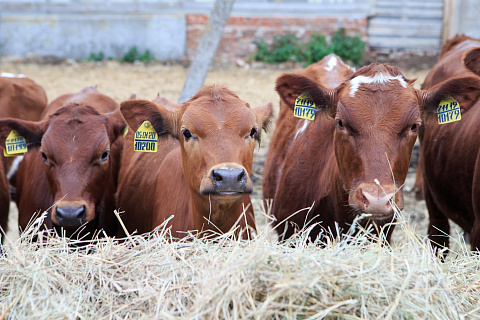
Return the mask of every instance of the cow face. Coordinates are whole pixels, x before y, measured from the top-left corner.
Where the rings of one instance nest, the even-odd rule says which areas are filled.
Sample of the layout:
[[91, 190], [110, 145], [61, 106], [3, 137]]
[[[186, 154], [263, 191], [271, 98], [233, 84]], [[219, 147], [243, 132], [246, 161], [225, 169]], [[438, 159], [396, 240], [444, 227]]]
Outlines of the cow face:
[[211, 200], [221, 203], [230, 203], [239, 199], [245, 194], [251, 193], [253, 187], [250, 179], [255, 141], [260, 139], [261, 130], [265, 129], [272, 115], [272, 103], [252, 109], [249, 105], [238, 98], [234, 93], [223, 87], [211, 86], [201, 90], [190, 100], [184, 103], [177, 111], [173, 112], [147, 101], [130, 100], [121, 103], [121, 110], [128, 124], [135, 130], [144, 120], [149, 120], [159, 135], [167, 133], [179, 140], [181, 149], [184, 174], [187, 183], [193, 193], [203, 196], [209, 196]]
[[26, 140], [28, 145], [39, 145], [39, 152], [38, 161], [44, 162], [46, 174], [55, 205], [52, 210], [52, 221], [57, 225], [64, 227], [77, 227], [94, 219], [96, 215], [96, 207], [102, 198], [106, 184], [110, 178], [110, 148], [113, 142], [120, 136], [125, 125], [119, 112], [101, 115], [91, 107], [75, 104], [71, 104], [62, 108], [47, 120], [40, 122], [33, 122], [10, 120], [3, 120], [0, 135], [4, 144], [5, 138], [12, 129], [17, 130]]
[[397, 68], [380, 64], [373, 64], [359, 70], [334, 90], [330, 90], [309, 78], [293, 74], [285, 74], [278, 79], [276, 88], [283, 100], [293, 108], [294, 103], [299, 94], [309, 91], [319, 111], [327, 114], [335, 124], [333, 142], [339, 180], [348, 198], [348, 205], [358, 213], [365, 213], [375, 220], [391, 220], [393, 213], [393, 203], [402, 210], [403, 206], [402, 187], [405, 181], [412, 150], [417, 136], [417, 130], [422, 121], [422, 115], [433, 114], [442, 98], [450, 94], [459, 100], [469, 91], [465, 86], [471, 78], [440, 84], [428, 91], [423, 91], [413, 88], [412, 81], [406, 79]]

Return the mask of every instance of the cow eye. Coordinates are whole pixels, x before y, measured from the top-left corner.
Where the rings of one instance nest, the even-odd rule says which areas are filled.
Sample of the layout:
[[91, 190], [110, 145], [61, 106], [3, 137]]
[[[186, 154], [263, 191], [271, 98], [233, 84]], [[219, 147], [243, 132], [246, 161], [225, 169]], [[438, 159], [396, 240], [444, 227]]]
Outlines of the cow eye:
[[108, 158], [109, 152], [108, 150], [104, 152], [101, 156], [100, 161], [103, 162], [107, 160]]
[[412, 132], [416, 132], [418, 128], [418, 125], [417, 124], [413, 124], [410, 129]]
[[256, 134], [257, 132], [257, 130], [254, 126], [251, 130], [250, 134], [248, 135], [253, 138]]
[[192, 138], [192, 135], [190, 131], [186, 129], [182, 129], [182, 134], [184, 135], [185, 139], [186, 140], [190, 140], [188, 139]]
[[344, 129], [345, 128], [343, 122], [341, 120], [337, 120], [337, 123], [340, 129]]
[[41, 155], [45, 162], [46, 163], [48, 163], [48, 159], [46, 155], [43, 151], [40, 151]]

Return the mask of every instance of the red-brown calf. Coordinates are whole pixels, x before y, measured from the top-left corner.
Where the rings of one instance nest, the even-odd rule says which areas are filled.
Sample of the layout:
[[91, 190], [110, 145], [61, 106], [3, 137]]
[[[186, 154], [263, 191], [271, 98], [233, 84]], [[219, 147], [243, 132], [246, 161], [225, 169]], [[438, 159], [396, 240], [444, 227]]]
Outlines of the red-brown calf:
[[[261, 130], [265, 129], [272, 115], [272, 103], [253, 109], [225, 87], [209, 86], [202, 89], [188, 101], [180, 105], [170, 103], [164, 99], [156, 99], [154, 103], [143, 100], [128, 100], [121, 103], [121, 110], [128, 124], [132, 130], [127, 137], [119, 180], [118, 205], [124, 213], [122, 217], [128, 230], [142, 233], [151, 231], [172, 215], [175, 217], [169, 221], [174, 238], [184, 237], [188, 231], [201, 231], [226, 232], [235, 226], [241, 227], [244, 231], [248, 228], [256, 229], [249, 195], [252, 191], [251, 173], [255, 143], [260, 137]], [[158, 152], [154, 153], [133, 152], [133, 134], [144, 121], [149, 121], [158, 134]]]
[[17, 178], [17, 203], [19, 211], [19, 227], [24, 229], [35, 212], [43, 211], [53, 207], [45, 222], [47, 228], [65, 229], [65, 236], [70, 236], [83, 224], [87, 223], [85, 231], [92, 235], [94, 230], [103, 229], [110, 235], [116, 235], [116, 221], [113, 213], [119, 161], [123, 144], [122, 134], [125, 124], [115, 101], [100, 93], [94, 88], [88, 87], [77, 93], [64, 95], [53, 101], [47, 108], [42, 121], [36, 122], [6, 119], [0, 121], [0, 144], [4, 145], [6, 137], [11, 130], [16, 130], [25, 138], [29, 149], [18, 169]]
[[[295, 134], [286, 150], [271, 148], [269, 157], [286, 154], [284, 161], [278, 170], [271, 174], [278, 174], [273, 203], [273, 211], [280, 237], [289, 237], [298, 229], [314, 224], [318, 224], [311, 230], [310, 237], [315, 240], [325, 229], [336, 235], [336, 224], [342, 230], [347, 230], [357, 216], [364, 216], [363, 221], [374, 221], [379, 227], [394, 220], [393, 205], [403, 209], [403, 187], [413, 146], [417, 137], [417, 129], [421, 122], [421, 114], [434, 108], [446, 94], [459, 95], [466, 92], [463, 86], [474, 78], [453, 79], [427, 91], [416, 90], [412, 85], [412, 81], [405, 78], [397, 68], [384, 64], [372, 64], [343, 79], [338, 80], [342, 83], [334, 89], [323, 84], [322, 76], [308, 76], [301, 74], [284, 74], [277, 79], [276, 88], [285, 105], [293, 109], [297, 97], [304, 92], [309, 92], [317, 108], [315, 121], [298, 121]], [[296, 211], [313, 206], [310, 211], [304, 210], [294, 215]], [[346, 69], [343, 65], [338, 64], [332, 68]], [[283, 135], [277, 128], [274, 135]], [[266, 175], [272, 168], [265, 167]]]
[[[14, 118], [35, 121], [40, 120], [42, 114], [47, 104], [47, 98], [43, 88], [30, 79], [23, 76], [2, 73], [0, 76], [0, 119], [7, 118]], [[5, 232], [7, 230], [10, 199], [9, 180], [14, 180], [18, 163], [22, 160], [21, 156], [4, 157], [4, 148], [0, 146], [0, 156], [2, 160], [0, 167], [0, 225]]]
[[[472, 249], [480, 249], [480, 139], [478, 119], [480, 118], [480, 77], [475, 77], [458, 92], [466, 92], [466, 95], [451, 94], [460, 105], [461, 120], [451, 123], [439, 124], [437, 114], [432, 112], [429, 118], [425, 123], [421, 138], [421, 152], [423, 153], [424, 193], [430, 219], [428, 231], [429, 237], [436, 246], [449, 247], [449, 218], [459, 225], [467, 234], [471, 234], [470, 241]], [[480, 75], [480, 41], [463, 36], [457, 36], [445, 44], [439, 60], [428, 74], [422, 88], [428, 89], [439, 83], [450, 81], [456, 77], [465, 76]]]

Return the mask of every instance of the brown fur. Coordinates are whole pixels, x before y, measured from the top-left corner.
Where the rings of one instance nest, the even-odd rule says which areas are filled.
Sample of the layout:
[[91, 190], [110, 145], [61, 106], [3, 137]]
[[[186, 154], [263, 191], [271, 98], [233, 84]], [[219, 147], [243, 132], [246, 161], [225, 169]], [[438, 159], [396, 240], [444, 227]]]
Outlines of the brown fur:
[[[227, 88], [216, 86], [209, 86], [202, 89], [188, 101], [180, 105], [173, 104], [164, 99], [157, 98], [153, 103], [142, 100], [129, 100], [121, 104], [122, 113], [132, 130], [127, 136], [119, 179], [118, 204], [123, 213], [122, 219], [130, 232], [136, 231], [140, 233], [149, 232], [173, 215], [173, 219], [169, 221], [173, 236], [178, 238], [183, 237], [190, 231], [228, 232], [235, 224], [245, 230], [247, 226], [255, 230], [255, 223], [249, 195], [251, 188], [250, 176], [253, 160], [253, 151], [261, 129], [265, 129], [272, 114], [272, 105], [270, 104], [252, 109]], [[213, 171], [223, 166], [246, 171], [245, 191], [240, 190], [229, 196], [214, 192]], [[133, 141], [134, 133], [145, 120], [149, 120], [159, 135], [157, 153], [142, 153], [133, 151]], [[183, 133], [188, 129], [194, 137], [187, 139]], [[254, 136], [249, 136], [253, 127], [258, 131]], [[246, 215], [242, 216], [243, 208], [247, 208]], [[248, 230], [243, 236], [249, 235]]]
[[[288, 144], [281, 146], [272, 144], [268, 158], [284, 158], [279, 167], [265, 165], [265, 176], [276, 176], [276, 185], [265, 185], [266, 190], [274, 190], [273, 212], [280, 237], [290, 237], [296, 230], [318, 223], [311, 231], [310, 237], [315, 240], [324, 228], [336, 235], [336, 224], [345, 231], [358, 215], [366, 213], [380, 226], [394, 220], [390, 201], [403, 209], [403, 186], [422, 114], [432, 113], [432, 106], [447, 92], [455, 92], [472, 78], [458, 79], [427, 91], [416, 90], [412, 85], [413, 81], [404, 78], [398, 68], [383, 64], [373, 64], [362, 68], [353, 74], [343, 75], [337, 79], [340, 85], [333, 89], [324, 85], [321, 76], [314, 78], [296, 74], [285, 74], [277, 79], [277, 90], [285, 105], [292, 109], [296, 96], [305, 91], [310, 92], [319, 111], [314, 122], [309, 122], [304, 131], [295, 138], [293, 132], [282, 132], [277, 129], [274, 135], [279, 141], [286, 134], [290, 135]], [[379, 73], [393, 77], [398, 76], [405, 82], [405, 89], [397, 79], [384, 83], [360, 84], [352, 98], [350, 81], [359, 76], [372, 77]], [[299, 130], [305, 122], [296, 120], [295, 132]], [[311, 211], [304, 210], [293, 216], [294, 212], [313, 206]], [[391, 200], [378, 202], [371, 198]], [[345, 70], [345, 65], [336, 65], [341, 70]], [[294, 116], [284, 111], [283, 115]], [[375, 179], [380, 183], [381, 187], [376, 184]]]
[[[28, 78], [18, 78], [0, 77], [0, 119], [9, 118], [21, 119], [35, 121], [40, 120], [42, 114], [47, 104], [47, 98], [44, 89]], [[0, 165], [0, 225], [5, 232], [7, 230], [10, 199], [10, 187], [6, 176], [15, 158], [16, 157], [4, 157], [3, 153], [4, 149], [0, 145], [0, 156], [2, 160], [2, 165]], [[14, 178], [11, 182], [14, 183]]]
[[[472, 249], [480, 249], [480, 209], [478, 205], [480, 197], [479, 165], [480, 137], [478, 130], [478, 119], [480, 115], [480, 77], [464, 83], [466, 94], [454, 96], [461, 106], [462, 119], [457, 122], [439, 125], [435, 114], [426, 122], [421, 137], [422, 142], [421, 147], [423, 165], [424, 191], [425, 198], [430, 218], [428, 233], [430, 238], [436, 246], [448, 247], [449, 219], [452, 220], [467, 232], [471, 234], [470, 241]], [[438, 83], [464, 76], [471, 76], [479, 68], [478, 57], [480, 46], [480, 41], [472, 38], [458, 36], [451, 40], [457, 45], [441, 49], [443, 54], [429, 73], [422, 88], [427, 89]]]
[[65, 229], [65, 235], [71, 237], [79, 226], [65, 226], [58, 220], [57, 211], [60, 206], [85, 206], [86, 214], [81, 223], [88, 222], [82, 234], [90, 233], [90, 238], [95, 230], [103, 229], [109, 235], [116, 235], [116, 221], [113, 213], [119, 163], [123, 142], [121, 135], [125, 124], [115, 101], [100, 93], [94, 88], [88, 87], [77, 93], [64, 95], [51, 102], [44, 113], [43, 120], [38, 122], [18, 121], [11, 119], [0, 121], [0, 143], [4, 145], [7, 131], [15, 128], [27, 141], [29, 151], [19, 167], [17, 181], [17, 203], [19, 210], [19, 227], [24, 230], [34, 213], [50, 209], [45, 224], [47, 228]]

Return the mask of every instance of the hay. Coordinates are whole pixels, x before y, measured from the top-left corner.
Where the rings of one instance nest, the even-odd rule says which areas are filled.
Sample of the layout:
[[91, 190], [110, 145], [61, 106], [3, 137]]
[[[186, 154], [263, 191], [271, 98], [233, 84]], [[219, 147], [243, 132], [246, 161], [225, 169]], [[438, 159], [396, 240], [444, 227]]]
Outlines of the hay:
[[159, 227], [156, 232], [142, 236], [134, 235], [125, 241], [106, 238], [76, 246], [76, 242], [46, 234], [49, 239], [45, 242], [30, 242], [42, 220], [38, 220], [15, 242], [6, 241], [0, 260], [0, 318], [13, 319], [167, 319], [175, 318], [226, 319], [316, 319], [320, 318], [371, 319], [462, 319], [480, 318], [480, 259], [478, 254], [472, 252], [460, 240], [444, 264], [432, 254], [425, 240], [412, 230], [407, 222], [400, 222], [397, 226], [402, 234], [402, 241], [389, 247], [373, 239], [369, 230], [363, 230], [354, 238], [348, 236], [328, 242], [323, 247], [307, 242], [305, 232], [286, 243], [278, 244], [272, 237], [272, 229], [262, 230], [257, 238], [249, 242], [232, 240], [231, 234], [223, 235], [214, 241], [191, 236], [180, 242], [171, 241], [167, 229]]

